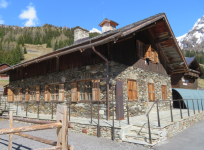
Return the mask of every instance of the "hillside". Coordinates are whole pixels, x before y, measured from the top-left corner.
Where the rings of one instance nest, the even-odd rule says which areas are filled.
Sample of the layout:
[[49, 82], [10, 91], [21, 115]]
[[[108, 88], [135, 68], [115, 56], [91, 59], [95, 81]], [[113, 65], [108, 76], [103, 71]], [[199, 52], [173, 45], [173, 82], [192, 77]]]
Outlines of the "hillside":
[[[10, 65], [13, 65], [32, 58], [37, 57], [41, 55], [52, 51], [73, 44], [74, 38], [74, 31], [66, 26], [62, 27], [55, 26], [48, 24], [44, 24], [43, 26], [39, 27], [25, 27], [2, 25], [0, 27], [0, 55], [3, 57], [0, 57], [0, 64], [2, 63], [6, 63]], [[100, 33], [93, 32], [95, 33], [90, 33], [90, 37], [93, 37], [99, 35]], [[24, 54], [24, 49], [26, 49], [28, 54]]]

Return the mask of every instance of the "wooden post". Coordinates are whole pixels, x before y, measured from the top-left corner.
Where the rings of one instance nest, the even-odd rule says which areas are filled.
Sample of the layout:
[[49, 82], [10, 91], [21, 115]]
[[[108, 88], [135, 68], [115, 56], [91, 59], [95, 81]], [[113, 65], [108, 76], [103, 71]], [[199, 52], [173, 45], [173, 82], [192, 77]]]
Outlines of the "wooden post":
[[[9, 113], [9, 127], [12, 128], [13, 128], [13, 113], [11, 110]], [[12, 138], [13, 134], [9, 134], [9, 143], [8, 150], [11, 150], [12, 148]]]
[[57, 105], [57, 122], [61, 122], [62, 123], [62, 127], [61, 128], [57, 128], [57, 146], [62, 146], [62, 150], [68, 150], [68, 122], [67, 113], [68, 115], [67, 110], [67, 106]]

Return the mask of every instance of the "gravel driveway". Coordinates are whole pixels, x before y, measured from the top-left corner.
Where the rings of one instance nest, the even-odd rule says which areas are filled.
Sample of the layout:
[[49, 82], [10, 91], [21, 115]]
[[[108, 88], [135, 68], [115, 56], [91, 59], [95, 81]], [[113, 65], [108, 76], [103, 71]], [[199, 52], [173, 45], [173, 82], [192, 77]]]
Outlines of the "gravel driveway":
[[[68, 139], [69, 145], [73, 145], [74, 146], [74, 150], [149, 150], [149, 149], [142, 146], [126, 143], [118, 142], [103, 138], [99, 138], [92, 136], [87, 135], [80, 133], [75, 133], [69, 132], [69, 136]], [[42, 143], [32, 140], [15, 135], [13, 135], [13, 142], [12, 146], [14, 150], [27, 150], [39, 148], [51, 147], [52, 146]], [[45, 130], [35, 131], [30, 132], [26, 132], [26, 134], [29, 134], [34, 136], [41, 137], [46, 139], [55, 141], [57, 140], [56, 129], [49, 129]], [[0, 150], [7, 150], [9, 135], [0, 135]], [[8, 128], [10, 123], [6, 120], [0, 120], [0, 127], [1, 129]], [[31, 124], [15, 122], [14, 121], [13, 126], [16, 127], [24, 126], [28, 126]]]

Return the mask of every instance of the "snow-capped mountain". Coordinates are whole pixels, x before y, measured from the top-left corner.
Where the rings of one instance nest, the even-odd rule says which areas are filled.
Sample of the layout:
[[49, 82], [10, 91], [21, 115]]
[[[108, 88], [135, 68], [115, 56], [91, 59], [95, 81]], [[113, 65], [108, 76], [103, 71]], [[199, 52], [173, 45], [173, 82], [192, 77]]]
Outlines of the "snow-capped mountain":
[[94, 28], [88, 32], [92, 33], [96, 33], [94, 32], [99, 33], [101, 34], [101, 31], [95, 28]]
[[199, 19], [197, 21], [189, 32], [179, 37], [177, 37], [177, 40], [181, 49], [189, 49], [200, 50], [204, 50], [204, 15]]

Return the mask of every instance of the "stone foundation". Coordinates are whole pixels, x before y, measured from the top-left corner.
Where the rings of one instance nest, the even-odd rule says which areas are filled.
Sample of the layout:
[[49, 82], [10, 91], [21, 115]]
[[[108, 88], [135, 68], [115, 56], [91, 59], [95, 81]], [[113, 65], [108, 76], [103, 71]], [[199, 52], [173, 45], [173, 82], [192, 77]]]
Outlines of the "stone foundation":
[[[162, 75], [139, 68], [128, 66], [118, 63], [111, 61], [109, 65], [109, 69], [110, 83], [112, 82], [113, 84], [113, 92], [112, 89], [112, 85], [110, 84], [109, 94], [109, 100], [112, 100], [112, 92], [114, 101], [115, 101], [115, 85], [117, 80], [122, 81], [123, 83], [123, 99], [124, 101], [125, 117], [127, 113], [126, 106], [126, 101], [128, 101], [127, 88], [127, 79], [134, 79], [137, 81], [137, 85], [138, 101], [133, 101], [128, 103], [130, 116], [135, 116], [145, 114], [149, 109], [153, 103], [148, 101], [148, 83], [154, 83], [155, 91], [155, 96], [156, 100], [162, 99], [162, 95], [161, 86], [166, 84], [167, 88], [167, 97], [170, 101], [172, 98], [172, 94], [171, 81], [170, 77]], [[94, 65], [71, 69], [65, 71], [52, 73], [45, 76], [39, 76], [16, 81], [10, 81], [9, 87], [14, 89], [19, 87], [23, 89], [23, 93], [25, 93], [25, 88], [37, 85], [40, 85], [40, 103], [39, 105], [40, 113], [45, 114], [52, 114], [51, 108], [52, 104], [44, 101], [44, 92], [46, 84], [55, 83], [65, 83], [65, 102], [61, 103], [62, 104], [70, 103], [71, 99], [71, 82], [83, 80], [86, 80], [102, 78], [106, 78], [106, 63], [100, 63]], [[90, 117], [91, 103], [75, 103], [71, 102], [71, 116], [80, 117]], [[106, 101], [107, 94], [106, 87], [106, 79], [100, 79], [100, 100]], [[107, 106], [106, 102], [101, 102], [99, 106], [100, 110], [100, 118], [105, 120], [106, 116]], [[28, 111], [33, 113], [37, 113], [37, 104], [33, 103], [28, 103]], [[97, 118], [98, 112], [97, 110], [98, 106], [97, 104], [93, 104], [93, 118]], [[23, 95], [23, 101], [22, 99], [21, 109], [25, 111], [26, 109], [25, 95]], [[163, 103], [158, 107], [165, 110], [169, 108], [167, 104]], [[110, 112], [114, 109], [115, 111], [115, 104], [113, 105], [110, 101]], [[56, 105], [54, 102], [53, 106], [54, 114], [56, 111]], [[109, 114], [112, 115], [112, 113]]]

